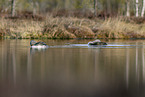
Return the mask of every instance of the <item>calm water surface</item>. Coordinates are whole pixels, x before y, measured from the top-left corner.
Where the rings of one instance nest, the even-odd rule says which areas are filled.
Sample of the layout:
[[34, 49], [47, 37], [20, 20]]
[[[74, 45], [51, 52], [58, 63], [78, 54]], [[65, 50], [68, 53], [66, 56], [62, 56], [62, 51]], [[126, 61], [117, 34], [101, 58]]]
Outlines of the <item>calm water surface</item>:
[[111, 40], [107, 41], [108, 46], [88, 46], [87, 43], [91, 40], [42, 40], [47, 43], [50, 47], [46, 49], [31, 49], [29, 46], [30, 40], [0, 40], [0, 97], [145, 97], [145, 61], [144, 63], [145, 55], [145, 40]]

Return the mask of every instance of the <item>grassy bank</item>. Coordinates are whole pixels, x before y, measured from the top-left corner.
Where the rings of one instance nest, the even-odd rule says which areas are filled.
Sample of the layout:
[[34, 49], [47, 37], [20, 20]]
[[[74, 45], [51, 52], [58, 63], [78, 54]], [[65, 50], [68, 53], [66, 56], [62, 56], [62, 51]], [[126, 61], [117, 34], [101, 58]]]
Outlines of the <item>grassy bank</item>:
[[7, 19], [1, 18], [0, 21], [0, 37], [7, 38], [24, 38], [22, 39], [29, 38], [48, 38], [52, 39], [59, 38], [63, 39], [78, 38], [145, 38], [145, 23], [138, 24], [138, 23], [127, 20], [129, 19], [115, 18], [109, 18], [104, 20], [98, 19], [75, 18], [73, 17], [57, 17], [47, 16], [47, 18], [46, 18], [41, 21], [34, 20], [28, 19], [30, 20], [24, 19]]

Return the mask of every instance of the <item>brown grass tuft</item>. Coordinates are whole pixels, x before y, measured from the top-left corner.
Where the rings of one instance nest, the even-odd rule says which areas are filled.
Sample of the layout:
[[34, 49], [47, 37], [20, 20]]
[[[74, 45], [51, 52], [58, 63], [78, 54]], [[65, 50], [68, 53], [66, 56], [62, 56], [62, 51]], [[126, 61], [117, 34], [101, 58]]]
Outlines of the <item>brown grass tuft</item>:
[[69, 26], [67, 29], [68, 31], [72, 33], [78, 38], [95, 38], [95, 35], [92, 30], [88, 27], [84, 26], [76, 26], [78, 27], [74, 26]]
[[47, 16], [47, 18], [43, 21], [38, 21], [22, 19], [18, 20], [17, 19], [13, 20], [9, 19], [0, 19], [0, 37], [11, 38], [59, 38], [63, 39], [74, 38], [117, 38], [145, 38], [145, 23], [140, 24], [134, 23], [122, 18], [109, 18], [103, 21], [104, 20], [95, 19], [93, 20], [82, 18], [83, 19], [71, 17], [57, 17]]
[[144, 35], [145, 31], [143, 26], [138, 24], [128, 23], [127, 22], [122, 20], [123, 19], [114, 18], [116, 19], [109, 18], [109, 19], [104, 21], [99, 27], [99, 29], [97, 33], [98, 38], [140, 38], [144, 37]]

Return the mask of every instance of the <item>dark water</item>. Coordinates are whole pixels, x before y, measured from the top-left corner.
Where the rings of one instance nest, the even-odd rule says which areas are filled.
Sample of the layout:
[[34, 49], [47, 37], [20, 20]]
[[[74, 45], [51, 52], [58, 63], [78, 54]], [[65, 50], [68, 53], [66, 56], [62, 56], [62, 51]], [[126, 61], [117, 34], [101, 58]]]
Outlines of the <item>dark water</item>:
[[145, 55], [145, 40], [111, 40], [107, 41], [108, 46], [88, 46], [87, 44], [90, 40], [42, 40], [47, 43], [50, 47], [46, 49], [30, 49], [29, 44], [30, 40], [0, 40], [0, 97], [145, 97], [145, 61], [144, 63]]

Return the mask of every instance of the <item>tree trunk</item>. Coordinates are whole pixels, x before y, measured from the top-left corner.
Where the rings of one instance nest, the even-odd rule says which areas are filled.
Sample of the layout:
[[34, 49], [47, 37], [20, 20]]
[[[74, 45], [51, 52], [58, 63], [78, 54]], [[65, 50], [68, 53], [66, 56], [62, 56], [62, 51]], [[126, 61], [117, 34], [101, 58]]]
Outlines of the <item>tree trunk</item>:
[[94, 15], [96, 18], [97, 14], [97, 0], [94, 0]]
[[15, 6], [16, 0], [12, 0], [11, 9], [11, 16], [14, 17], [15, 15]]
[[129, 0], [126, 0], [126, 1], [127, 6], [126, 4], [127, 8], [126, 14], [128, 18], [130, 15], [130, 4]]
[[71, 8], [70, 1], [71, 0], [64, 0], [65, 5], [64, 3], [64, 9], [70, 9]]
[[107, 14], [109, 14], [110, 16], [111, 12], [111, 1], [109, 0], [107, 0]]
[[145, 6], [145, 0], [143, 0], [143, 5], [141, 15], [142, 18], [144, 16]]
[[138, 17], [139, 16], [138, 11], [138, 0], [136, 0], [136, 17]]
[[37, 14], [39, 10], [39, 6], [38, 2], [32, 2], [33, 11], [33, 15], [36, 15]]

